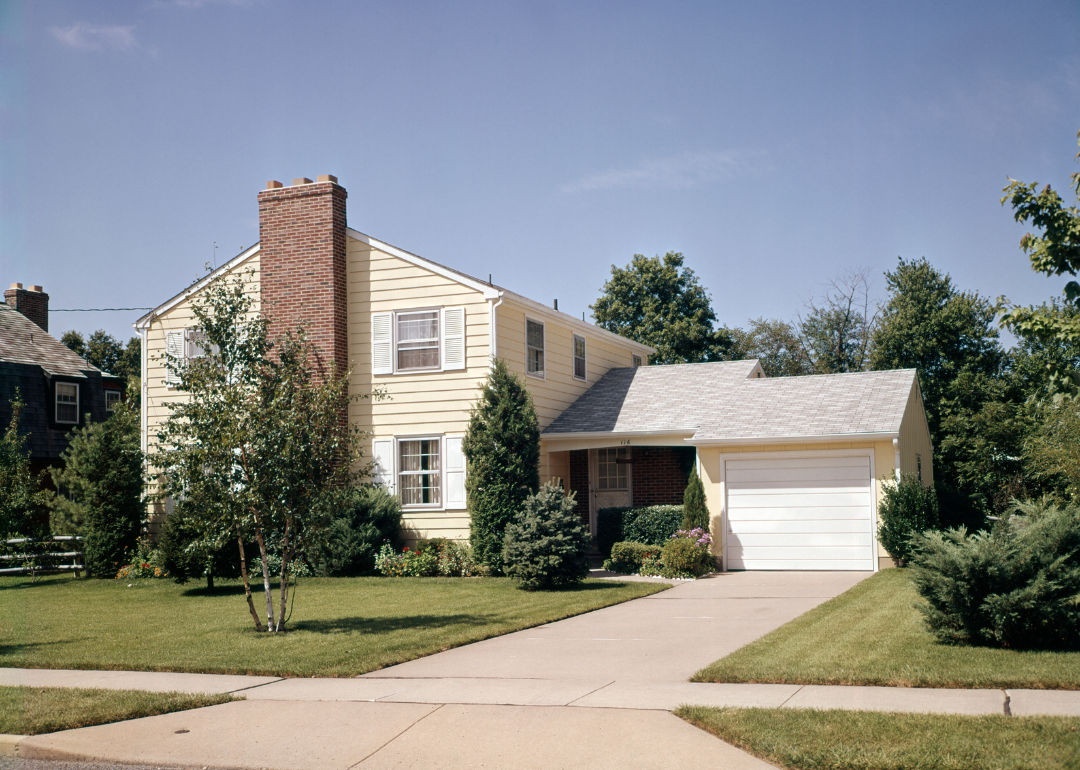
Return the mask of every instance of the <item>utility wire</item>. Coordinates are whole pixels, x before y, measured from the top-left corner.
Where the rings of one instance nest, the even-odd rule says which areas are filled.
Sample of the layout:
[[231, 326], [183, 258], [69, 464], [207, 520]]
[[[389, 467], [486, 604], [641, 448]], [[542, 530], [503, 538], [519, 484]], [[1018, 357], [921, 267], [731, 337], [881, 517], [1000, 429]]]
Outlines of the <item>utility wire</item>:
[[154, 308], [146, 307], [128, 307], [126, 308], [107, 308], [85, 309], [60, 309], [50, 308], [48, 312], [95, 312], [118, 311], [152, 310]]

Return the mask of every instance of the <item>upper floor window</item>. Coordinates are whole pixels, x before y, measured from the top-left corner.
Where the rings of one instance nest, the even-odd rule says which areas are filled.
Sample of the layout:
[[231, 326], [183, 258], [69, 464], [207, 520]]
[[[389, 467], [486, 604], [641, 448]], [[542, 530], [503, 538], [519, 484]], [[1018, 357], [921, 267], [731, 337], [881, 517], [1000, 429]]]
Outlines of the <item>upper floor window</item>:
[[397, 371], [403, 371], [418, 369], [433, 369], [440, 367], [440, 325], [439, 310], [408, 313], [398, 313], [397, 318]]
[[573, 355], [574, 377], [580, 380], [586, 380], [586, 342], [584, 337], [573, 334]]
[[106, 414], [108, 416], [112, 416], [115, 412], [116, 406], [121, 400], [121, 392], [117, 390], [105, 390]]
[[545, 332], [544, 323], [526, 319], [526, 372], [530, 375], [543, 377], [545, 373]]
[[598, 449], [598, 490], [628, 490], [629, 449], [624, 447]]
[[430, 309], [377, 312], [371, 315], [371, 357], [372, 373], [377, 375], [403, 373], [458, 370], [466, 368], [466, 312], [463, 306]]
[[56, 423], [77, 424], [78, 418], [79, 384], [57, 382], [55, 393], [55, 419]]
[[642, 357], [638, 355], [632, 355], [632, 367], [640, 367], [642, 364]]

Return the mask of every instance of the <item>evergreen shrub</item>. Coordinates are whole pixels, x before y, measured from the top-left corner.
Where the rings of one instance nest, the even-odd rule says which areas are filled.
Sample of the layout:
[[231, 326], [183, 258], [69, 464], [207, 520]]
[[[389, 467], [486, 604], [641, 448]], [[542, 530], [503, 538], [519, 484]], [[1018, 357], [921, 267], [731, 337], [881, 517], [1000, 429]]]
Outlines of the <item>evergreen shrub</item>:
[[497, 573], [503, 569], [502, 558], [505, 530], [523, 508], [525, 500], [539, 488], [539, 424], [531, 397], [523, 382], [509, 370], [504, 360], [496, 359], [472, 413], [462, 447], [467, 463], [466, 488], [470, 521], [470, 541], [476, 561]]
[[696, 463], [691, 471], [684, 494], [682, 530], [690, 530], [700, 528], [707, 533], [710, 527], [710, 516], [706, 504], [704, 487], [697, 472]]
[[659, 505], [643, 507], [612, 507], [600, 509], [597, 514], [597, 544], [603, 558], [609, 558], [614, 542], [636, 542], [648, 545], [664, 545], [679, 528], [683, 515], [683, 506]]
[[502, 558], [506, 573], [527, 590], [560, 588], [580, 582], [588, 575], [589, 532], [576, 513], [574, 495], [566, 495], [561, 486], [547, 483], [536, 494], [527, 498], [520, 516], [506, 530]]
[[[239, 547], [235, 536], [226, 533], [210, 544], [199, 527], [199, 520], [188, 515], [187, 507], [179, 502], [174, 509], [164, 520], [158, 542], [158, 553], [162, 569], [178, 583], [183, 584], [193, 579], [206, 578], [208, 588], [214, 588], [214, 577], [239, 578], [241, 574]], [[252, 544], [245, 543], [245, 554], [248, 561], [249, 575], [253, 575], [258, 549]]]
[[1080, 649], [1080, 506], [1055, 504], [1044, 500], [1038, 503], [1017, 503], [1012, 513], [996, 523], [990, 531], [970, 534], [962, 527], [942, 532], [931, 531], [915, 536], [911, 572], [916, 589], [928, 604], [919, 607], [932, 633], [943, 642], [1019, 648]]
[[938, 527], [940, 518], [937, 495], [933, 486], [924, 487], [914, 474], [903, 474], [899, 483], [887, 481], [883, 485], [883, 498], [878, 508], [879, 526], [879, 541], [892, 558], [904, 562], [909, 561], [913, 552], [912, 537]]
[[350, 487], [342, 493], [339, 512], [316, 542], [307, 547], [307, 558], [317, 576], [353, 576], [374, 573], [375, 559], [381, 544], [388, 541], [394, 548], [400, 543], [401, 519], [400, 499], [378, 486], [372, 487]]
[[612, 546], [610, 559], [605, 560], [604, 569], [614, 572], [629, 574], [635, 574], [639, 572], [645, 559], [659, 559], [662, 550], [659, 546], [633, 542], [619, 542]]

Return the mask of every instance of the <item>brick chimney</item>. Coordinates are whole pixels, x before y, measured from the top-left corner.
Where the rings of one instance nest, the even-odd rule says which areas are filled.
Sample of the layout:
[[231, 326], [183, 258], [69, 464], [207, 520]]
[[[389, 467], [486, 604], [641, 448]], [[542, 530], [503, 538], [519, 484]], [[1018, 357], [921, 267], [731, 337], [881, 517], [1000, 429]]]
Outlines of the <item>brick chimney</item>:
[[24, 315], [47, 332], [48, 328], [49, 295], [45, 293], [41, 285], [34, 285], [24, 288], [22, 283], [12, 283], [10, 288], [4, 291], [4, 297], [7, 304]]
[[306, 178], [294, 179], [291, 187], [272, 180], [259, 195], [261, 296], [263, 312], [271, 318], [270, 337], [304, 324], [324, 366], [336, 360], [339, 374], [348, 367], [346, 264], [346, 190], [337, 184], [336, 176], [323, 175], [314, 182]]

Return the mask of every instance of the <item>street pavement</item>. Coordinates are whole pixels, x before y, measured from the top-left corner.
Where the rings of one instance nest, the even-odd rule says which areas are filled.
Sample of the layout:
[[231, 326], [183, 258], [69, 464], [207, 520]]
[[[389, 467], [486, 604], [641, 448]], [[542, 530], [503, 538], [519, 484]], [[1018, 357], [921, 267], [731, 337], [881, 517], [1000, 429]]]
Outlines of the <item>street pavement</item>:
[[670, 711], [681, 704], [851, 709], [972, 714], [1080, 714], [1079, 692], [689, 683], [686, 679], [697, 670], [849, 588], [869, 573], [763, 573], [741, 572], [681, 584], [660, 594], [448, 651], [350, 679], [302, 679], [137, 672], [0, 669], [0, 684], [237, 693], [247, 700], [194, 710], [7, 741], [19, 761], [108, 761], [163, 767], [315, 769], [352, 768], [590, 768], [770, 768], [763, 762], [675, 718]]

